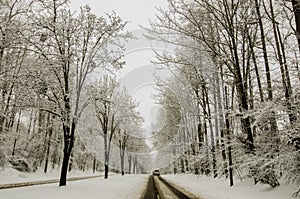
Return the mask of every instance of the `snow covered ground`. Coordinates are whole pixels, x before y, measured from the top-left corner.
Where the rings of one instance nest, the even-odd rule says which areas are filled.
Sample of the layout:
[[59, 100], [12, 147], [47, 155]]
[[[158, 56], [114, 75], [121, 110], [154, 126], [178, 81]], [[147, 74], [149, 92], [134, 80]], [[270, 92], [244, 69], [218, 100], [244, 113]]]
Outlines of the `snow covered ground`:
[[[42, 169], [37, 171], [33, 173], [20, 172], [14, 169], [10, 168], [6, 168], [2, 170], [0, 168], [0, 184], [16, 183], [21, 182], [37, 181], [42, 180], [46, 180], [59, 179], [60, 175], [60, 171], [59, 169], [50, 171], [45, 174]], [[72, 171], [68, 173], [68, 177], [76, 177], [85, 176], [100, 175], [103, 173], [94, 173], [91, 171], [87, 171], [85, 172], [76, 170], [72, 170]]]
[[[103, 198], [108, 199], [131, 199], [140, 198], [146, 185], [148, 179], [148, 175], [128, 175], [122, 176], [118, 175], [114, 175], [105, 180], [102, 178], [97, 178], [85, 180], [78, 181], [68, 182], [66, 187], [58, 187], [57, 183], [45, 185], [39, 185], [30, 187], [26, 187], [0, 190], [0, 198], [7, 199], [53, 199], [95, 199]], [[38, 180], [42, 180], [36, 176], [35, 179]], [[13, 181], [16, 182], [17, 178]]]
[[[0, 198], [7, 199], [54, 199], [85, 199], [103, 198], [110, 199], [137, 199], [141, 197], [148, 179], [148, 175], [128, 175], [122, 176], [119, 174], [111, 174], [107, 180], [101, 178], [97, 178], [79, 181], [68, 182], [66, 187], [58, 187], [58, 183], [28, 187], [17, 188], [0, 190]], [[297, 187], [281, 182], [281, 186], [276, 188], [272, 188], [268, 185], [261, 185], [263, 184], [253, 185], [252, 179], [246, 179], [242, 182], [238, 179], [234, 181], [235, 185], [233, 187], [229, 187], [227, 179], [214, 179], [210, 177], [190, 175], [163, 175], [163, 177], [204, 199], [296, 199], [291, 196], [297, 189]], [[7, 169], [4, 171], [0, 171], [0, 184], [31, 181], [55, 179], [59, 179], [59, 171], [54, 171], [44, 174], [41, 170], [34, 173], [25, 173], [19, 172], [13, 169]], [[102, 173], [93, 174], [90, 170], [90, 172], [73, 171], [68, 174], [68, 177], [73, 177], [94, 175], [98, 175]]]
[[[190, 175], [163, 175], [164, 178], [178, 185], [200, 197], [204, 199], [293, 199], [292, 194], [298, 190], [297, 187], [289, 185], [281, 181], [281, 186], [276, 188], [272, 188], [268, 185], [264, 185], [260, 184], [254, 185], [252, 179], [245, 179], [242, 183], [239, 179], [234, 181], [235, 185], [233, 187], [229, 187], [228, 179], [214, 179], [210, 177]], [[300, 198], [299, 196], [296, 198]]]

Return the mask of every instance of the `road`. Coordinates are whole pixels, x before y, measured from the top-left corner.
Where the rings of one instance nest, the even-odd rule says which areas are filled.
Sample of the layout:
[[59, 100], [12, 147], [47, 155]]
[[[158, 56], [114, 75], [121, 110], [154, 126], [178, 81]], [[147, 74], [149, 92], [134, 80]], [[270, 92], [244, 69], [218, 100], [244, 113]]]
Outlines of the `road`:
[[151, 175], [149, 178], [147, 186], [143, 196], [141, 197], [144, 199], [166, 199], [170, 198], [171, 199], [200, 199], [192, 194], [185, 191], [182, 191], [182, 189], [178, 187], [167, 181], [160, 176], [155, 176]]
[[[189, 193], [176, 185], [173, 184], [169, 182], [160, 176], [155, 176], [151, 175], [148, 179], [147, 187], [146, 188], [141, 198], [144, 199], [202, 199], [198, 197], [197, 197], [190, 193]], [[0, 189], [6, 189], [22, 187], [38, 185], [55, 183], [59, 182], [59, 179], [54, 179], [52, 180], [37, 181], [29, 182], [18, 183], [4, 184], [0, 185]], [[98, 175], [96, 176], [92, 176], [78, 177], [68, 178], [68, 181], [74, 181], [95, 178], [99, 177], [103, 177], [102, 175]]]

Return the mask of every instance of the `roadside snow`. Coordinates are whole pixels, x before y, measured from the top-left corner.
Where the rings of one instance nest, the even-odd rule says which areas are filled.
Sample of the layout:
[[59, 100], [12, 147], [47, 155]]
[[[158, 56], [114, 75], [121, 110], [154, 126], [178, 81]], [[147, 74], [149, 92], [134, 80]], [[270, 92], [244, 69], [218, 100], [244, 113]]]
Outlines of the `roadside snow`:
[[117, 175], [113, 175], [106, 180], [102, 178], [97, 178], [85, 180], [78, 181], [68, 182], [66, 187], [60, 187], [56, 184], [40, 185], [30, 187], [26, 187], [0, 190], [0, 194], [1, 198], [10, 199], [28, 199], [26, 198], [35, 199], [41, 199], [39, 198], [48, 199], [71, 199], [97, 199], [101, 198], [110, 199], [129, 199], [140, 198], [145, 187], [148, 179], [148, 175], [127, 175], [123, 176]]
[[[31, 172], [25, 173], [27, 172], [20, 172], [14, 169], [10, 168], [5, 168], [7, 169], [0, 170], [0, 184], [4, 184], [15, 183], [24, 182], [35, 181], [46, 180], [59, 179], [60, 175], [60, 171], [59, 169], [50, 171], [46, 173], [44, 173], [42, 169], [38, 170], [35, 172], [29, 173]], [[68, 173], [68, 177], [78, 177], [85, 176], [100, 175], [103, 173], [95, 173], [95, 174], [91, 171], [84, 171], [86, 172], [76, 170], [72, 170], [72, 171]]]
[[[68, 198], [77, 199], [97, 199], [101, 198], [110, 199], [133, 199], [140, 198], [146, 186], [148, 178], [148, 175], [129, 175], [121, 176], [118, 174], [112, 174], [106, 181], [102, 178], [97, 178], [79, 181], [68, 182], [66, 187], [58, 187], [57, 183], [45, 185], [39, 185], [35, 186], [0, 190], [0, 198], [7, 199], [25, 199], [23, 198], [38, 199], [42, 198], [45, 199], [70, 199]], [[281, 186], [276, 188], [272, 188], [268, 185], [263, 185], [261, 184], [253, 185], [253, 179], [246, 179], [242, 182], [239, 180], [235, 180], [233, 188], [228, 186], [228, 179], [214, 179], [210, 177], [191, 175], [184, 174], [186, 175], [163, 175], [162, 177], [182, 187], [188, 191], [204, 199], [294, 199], [292, 195], [298, 188], [287, 184], [281, 181]], [[0, 184], [14, 183], [21, 182], [43, 180], [58, 179], [61, 172], [57, 171], [48, 172], [46, 175], [41, 170], [34, 173], [25, 173], [19, 172], [13, 169], [7, 169], [3, 171], [0, 170]], [[68, 177], [73, 177], [98, 175], [103, 173], [98, 173], [94, 174], [90, 171], [86, 172], [74, 171], [69, 172]]]
[[162, 177], [178, 185], [200, 197], [204, 199], [293, 199], [292, 194], [299, 189], [283, 182], [282, 181], [280, 187], [273, 188], [268, 185], [264, 185], [260, 184], [254, 185], [253, 180], [249, 179], [243, 180], [243, 183], [239, 180], [234, 180], [234, 187], [229, 187], [228, 179], [212, 179], [214, 178], [204, 176], [188, 175], [163, 175]]

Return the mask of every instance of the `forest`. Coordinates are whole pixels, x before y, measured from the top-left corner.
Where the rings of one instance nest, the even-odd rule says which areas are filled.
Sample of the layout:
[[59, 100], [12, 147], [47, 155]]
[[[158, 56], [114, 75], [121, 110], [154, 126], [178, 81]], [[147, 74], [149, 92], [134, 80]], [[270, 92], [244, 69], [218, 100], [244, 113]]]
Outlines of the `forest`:
[[[94, 14], [89, 6], [82, 6], [80, 11], [74, 12], [70, 10], [69, 0], [5, 0], [0, 2], [0, 94], [0, 167], [5, 168], [9, 166], [23, 172], [33, 172], [42, 167], [45, 173], [50, 169], [61, 169], [59, 186], [66, 186], [67, 173], [73, 168], [83, 170], [105, 171], [105, 178], [108, 178], [109, 167], [114, 171], [121, 172], [124, 176], [126, 160], [126, 172], [137, 173], [137, 167], [141, 170], [142, 166], [138, 161], [136, 153], [146, 153], [148, 149], [143, 139], [133, 135], [142, 132], [140, 126], [143, 119], [136, 110], [137, 104], [122, 86], [117, 81], [116, 72], [122, 68], [125, 63], [122, 59], [126, 40], [132, 37], [130, 33], [123, 28], [128, 24], [113, 12], [101, 17]], [[109, 165], [112, 148], [120, 150], [114, 153], [121, 161], [120, 165]]]
[[300, 2], [295, 0], [291, 1], [255, 0], [246, 1], [238, 0], [168, 0], [168, 10], [159, 9], [155, 20], [151, 21], [150, 27], [145, 27], [149, 39], [166, 43], [174, 50], [155, 51], [156, 57], [152, 62], [163, 68], [169, 69], [174, 76], [167, 80], [157, 79], [157, 100], [163, 107], [153, 127], [153, 141], [158, 153], [156, 161], [165, 172], [199, 174], [214, 177], [225, 177], [229, 179], [229, 186], [235, 185], [233, 179], [253, 178], [255, 184], [259, 182], [271, 185], [273, 187], [280, 186], [278, 179], [287, 179], [289, 183], [299, 186], [300, 178], [300, 161], [299, 106], [300, 98], [299, 87], [300, 73], [299, 69], [300, 29]]
[[300, 72], [299, 68], [300, 38], [300, 0], [168, 0], [168, 9], [157, 8], [156, 19], [150, 21], [150, 26], [142, 26], [148, 40], [165, 44], [167, 48], [158, 50], [154, 49], [155, 57], [152, 61], [156, 66], [169, 70], [173, 77], [166, 79], [156, 78], [155, 100], [162, 106], [152, 126], [152, 133], [150, 142], [142, 127], [143, 117], [136, 109], [139, 105], [119, 82], [117, 74], [126, 64], [123, 58], [128, 40], [134, 38], [126, 28], [127, 22], [122, 20], [114, 11], [101, 17], [94, 14], [90, 6], [84, 6], [76, 12], [72, 11], [68, 0], [0, 0], [0, 168], [12, 167], [23, 172], [33, 172], [42, 168], [45, 173], [52, 169], [61, 169], [59, 186], [66, 186], [67, 173], [73, 169], [103, 171], [105, 180], [110, 171], [122, 173], [147, 173], [154, 157], [154, 163], [163, 173], [207, 175], [213, 178], [222, 177], [228, 178], [230, 187], [234, 185], [234, 179], [253, 178], [253, 184], [262, 183], [277, 187], [280, 179], [285, 179], [291, 184], [300, 186]]

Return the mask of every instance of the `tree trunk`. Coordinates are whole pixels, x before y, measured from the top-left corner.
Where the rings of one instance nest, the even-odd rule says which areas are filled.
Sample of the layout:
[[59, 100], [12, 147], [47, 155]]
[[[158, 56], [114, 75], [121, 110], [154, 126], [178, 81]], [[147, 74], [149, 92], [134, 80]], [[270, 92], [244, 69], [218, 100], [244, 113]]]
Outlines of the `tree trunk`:
[[229, 170], [229, 180], [230, 186], [233, 186], [233, 166], [232, 155], [231, 138], [231, 130], [229, 117], [228, 110], [229, 112], [228, 99], [229, 98], [228, 96], [227, 87], [225, 87], [225, 101], [226, 111], [227, 109], [225, 116], [226, 133], [227, 143], [228, 158]]
[[131, 174], [132, 160], [132, 155], [130, 154], [128, 154], [128, 173]]
[[71, 153], [66, 149], [64, 151], [63, 161], [61, 171], [59, 186], [66, 186], [67, 175], [69, 162], [70, 157]]
[[206, 167], [205, 169], [206, 175], [209, 175], [210, 172], [209, 163], [210, 165], [209, 160], [209, 152], [208, 147], [209, 145], [207, 131], [208, 133], [208, 129], [206, 120], [205, 118], [210, 118], [209, 117], [206, 110], [206, 99], [205, 90], [202, 86], [202, 98], [203, 108], [202, 106], [204, 117], [205, 117], [203, 120], [204, 134], [205, 141], [206, 147], [205, 146], [206, 156], [206, 162], [205, 167]]
[[[205, 162], [206, 160], [204, 171], [205, 169], [205, 174], [208, 175], [209, 175], [210, 171], [209, 164], [209, 153], [208, 146], [206, 146], [205, 147], [206, 158]], [[208, 143], [207, 129], [207, 125], [205, 119], [203, 122], [204, 129], [204, 133], [205, 143], [207, 145]]]
[[105, 155], [105, 160], [104, 164], [105, 168], [104, 173], [104, 179], [107, 179], [108, 177], [109, 168], [108, 166], [109, 162], [108, 164], [109, 159], [107, 158], [109, 158], [108, 155], [108, 142], [107, 133], [104, 134], [104, 139]]
[[64, 137], [64, 149], [62, 166], [61, 170], [61, 174], [60, 179], [59, 186], [66, 186], [67, 173], [68, 171], [69, 162], [71, 154], [74, 144], [74, 137], [75, 125], [73, 120], [72, 125], [73, 129], [72, 130], [70, 135], [69, 136], [70, 131], [70, 127], [63, 123]]
[[109, 168], [107, 163], [105, 163], [104, 167], [105, 165], [104, 175], [104, 179], [107, 179], [108, 177]]
[[71, 171], [73, 167], [73, 153], [71, 152], [69, 163], [68, 168], [68, 172], [72, 172]]
[[52, 169], [54, 170], [56, 165], [59, 165], [59, 161], [60, 157], [59, 159], [60, 156], [58, 152], [59, 151], [59, 147], [61, 143], [60, 135], [58, 131], [56, 130], [54, 130], [55, 136], [55, 146], [52, 156]]
[[96, 157], [94, 155], [93, 162], [93, 173], [95, 173], [96, 169]]
[[66, 186], [67, 173], [68, 171], [69, 162], [71, 154], [74, 144], [74, 139], [75, 127], [76, 125], [74, 120], [72, 120], [72, 124], [70, 129], [70, 127], [68, 124], [63, 122], [64, 140], [64, 149], [62, 166], [61, 170], [61, 174], [60, 179], [59, 186]]
[[252, 59], [255, 71], [257, 83], [259, 91], [260, 97], [260, 101], [263, 102], [264, 102], [264, 97], [262, 88], [261, 84], [260, 75], [258, 69], [255, 53], [254, 49], [253, 42], [248, 32], [248, 39], [250, 51], [251, 51]]
[[133, 174], [136, 174], [136, 160], [135, 162], [136, 155], [134, 155], [133, 158]]
[[[237, 39], [234, 35], [235, 35], [234, 31], [233, 24], [229, 28], [232, 35], [230, 36], [232, 45], [232, 49], [233, 48], [231, 53], [234, 60], [234, 82], [237, 92], [237, 96], [239, 104], [239, 110], [241, 113], [246, 112], [249, 110], [248, 101], [247, 84], [246, 78], [242, 76], [241, 67], [241, 65], [239, 59], [239, 50], [236, 43]], [[254, 153], [254, 143], [252, 131], [251, 126], [251, 121], [249, 116], [244, 116], [244, 114], [240, 117], [242, 129], [245, 135], [246, 134], [247, 135], [246, 150], [247, 153]]]
[[134, 160], [133, 165], [133, 173], [136, 174], [137, 174], [138, 171], [137, 166], [137, 155], [134, 155], [133, 162]]
[[270, 100], [274, 99], [273, 98], [272, 88], [271, 77], [270, 70], [269, 66], [268, 57], [267, 51], [265, 38], [264, 27], [262, 21], [262, 19], [260, 11], [260, 6], [258, 0], [255, 0], [255, 4], [257, 16], [259, 24], [260, 30], [261, 40], [262, 44], [263, 54], [265, 65], [265, 70], [267, 82], [268, 98]]
[[122, 149], [121, 154], [121, 173], [123, 176], [125, 172], [123, 171], [125, 171], [124, 166], [124, 161], [125, 151], [126, 150]]
[[203, 139], [203, 135], [201, 122], [203, 121], [199, 120], [198, 122], [199, 122], [197, 127], [198, 139], [199, 145], [198, 143], [199, 150], [199, 152], [201, 148], [204, 140]]
[[[6, 89], [3, 85], [4, 91], [2, 91], [2, 101], [3, 105], [2, 106], [3, 108], [0, 119], [0, 133], [9, 130], [11, 125], [9, 124], [14, 122], [15, 111], [16, 105], [14, 101], [14, 104], [12, 106], [13, 107], [9, 118], [9, 108], [11, 107], [11, 101], [13, 97], [13, 92], [14, 84], [13, 82], [9, 89], [7, 85]], [[8, 98], [5, 100], [6, 96]]]
[[125, 155], [126, 143], [128, 138], [125, 129], [122, 134], [121, 129], [119, 129], [119, 136], [120, 134], [119, 143], [120, 154], [121, 168], [121, 175], [124, 175], [125, 171], [124, 164], [125, 166], [124, 160], [125, 162]]
[[19, 114], [16, 130], [16, 134], [17, 134], [14, 140], [12, 154], [13, 157], [15, 154], [16, 145], [18, 138], [19, 140], [19, 133], [20, 121], [21, 115], [21, 111], [20, 109]]
[[298, 0], [292, 0], [293, 10], [295, 16], [296, 32], [296, 36], [298, 44], [299, 52], [300, 50], [300, 1]]
[[[213, 73], [213, 81], [214, 89], [213, 93], [214, 107], [214, 118], [215, 128], [216, 140], [216, 144], [214, 148], [213, 146], [213, 152], [215, 155], [213, 156], [216, 156], [217, 151], [220, 151], [220, 133], [221, 135], [220, 129], [224, 128], [222, 127], [220, 121], [220, 113], [222, 108], [217, 106], [219, 106], [218, 98], [220, 94], [221, 93], [218, 93], [220, 89], [219, 88], [219, 75], [216, 70], [216, 72]], [[214, 174], [215, 172], [214, 177], [217, 177], [217, 171], [215, 166]], [[216, 165], [216, 161], [212, 164]], [[212, 158], [216, 160], [216, 157]]]
[[217, 176], [217, 163], [216, 159], [215, 144], [213, 128], [211, 116], [210, 105], [208, 96], [208, 92], [205, 86], [203, 86], [203, 92], [205, 92], [205, 99], [207, 107], [207, 116], [209, 124], [210, 132], [211, 148], [212, 158], [212, 162], [214, 178], [218, 177]]
[[[260, 30], [261, 40], [262, 44], [263, 54], [265, 65], [265, 72], [267, 81], [268, 99], [269, 100], [271, 101], [273, 99], [272, 84], [270, 70], [269, 66], [267, 50], [266, 45], [265, 37], [264, 28], [260, 11], [260, 6], [258, 0], [255, 0], [255, 4], [257, 16], [259, 24]], [[269, 117], [271, 118], [270, 119], [271, 131], [275, 132], [276, 130], [277, 132], [277, 126], [275, 118], [275, 114], [273, 111], [273, 115]]]
[[[40, 138], [42, 140], [42, 137], [41, 137], [45, 128], [45, 114], [40, 108], [38, 111], [38, 121], [37, 130], [37, 134]], [[36, 158], [40, 167], [42, 166], [42, 163], [44, 159], [45, 148], [45, 144], [47, 133], [47, 131], [45, 131], [44, 142], [43, 144], [42, 141], [39, 144], [38, 142], [38, 149], [36, 154]]]
[[229, 172], [230, 186], [233, 186], [233, 166], [232, 155], [231, 138], [231, 134], [229, 118], [228, 114], [226, 114], [226, 120], [227, 136], [227, 144], [228, 156]]
[[34, 109], [32, 107], [30, 115], [29, 123], [27, 131], [27, 135], [26, 142], [24, 149], [24, 151], [26, 151], [28, 147], [29, 143], [29, 139], [31, 131], [32, 124], [33, 118], [33, 113]]
[[181, 160], [181, 173], [185, 173], [184, 159], [183, 158], [179, 159]]
[[[228, 175], [228, 174], [226, 158], [225, 144], [224, 140], [225, 140], [224, 132], [225, 130], [225, 126], [224, 121], [225, 121], [224, 117], [224, 113], [222, 104], [221, 89], [224, 85], [223, 74], [223, 68], [224, 67], [220, 66], [220, 69], [221, 79], [218, 72], [216, 72], [215, 77], [215, 81], [216, 93], [217, 101], [218, 107], [217, 105], [218, 115], [219, 121], [218, 121], [220, 128], [220, 134], [221, 140], [220, 138], [221, 149], [221, 153], [223, 161], [224, 175], [225, 173], [226, 179]], [[221, 84], [220, 82], [220, 78], [222, 82]]]
[[286, 90], [287, 88], [285, 95], [287, 102], [287, 106], [289, 113], [288, 112], [289, 118], [289, 120], [291, 125], [294, 125], [297, 118], [295, 111], [292, 106], [291, 103], [291, 97], [293, 94], [289, 72], [289, 71], [286, 58], [284, 43], [283, 43], [278, 25], [277, 23], [276, 26], [277, 32], [278, 34], [279, 44], [281, 48], [283, 61], [284, 65], [284, 69], [285, 73], [284, 75], [286, 80]]
[[214, 85], [213, 97], [214, 103], [213, 101], [214, 109], [214, 120], [215, 126], [216, 142], [216, 147], [218, 151], [219, 145], [219, 140], [220, 142], [219, 136], [220, 128], [222, 128], [223, 127], [219, 127], [219, 114], [217, 97], [218, 93], [218, 89], [219, 85], [217, 85], [218, 73], [214, 73], [213, 76], [213, 87]]
[[49, 158], [51, 143], [51, 138], [53, 130], [52, 121], [50, 117], [49, 121], [50, 119], [49, 123], [49, 127], [47, 129], [48, 132], [49, 130], [47, 144], [46, 155], [45, 160], [44, 173], [47, 173]]
[[[240, 56], [240, 50], [238, 47], [238, 43], [239, 39], [237, 38], [237, 34], [238, 30], [235, 30], [239, 27], [235, 27], [235, 15], [232, 9], [233, 4], [229, 5], [227, 1], [224, 1], [224, 4], [226, 13], [225, 17], [228, 24], [228, 39], [230, 43], [231, 50], [230, 51], [232, 58], [233, 66], [234, 84], [236, 88], [239, 108], [239, 110], [242, 114], [240, 117], [241, 124], [243, 132], [247, 137], [246, 148], [246, 153], [254, 153], [254, 143], [252, 131], [251, 126], [251, 121], [249, 116], [245, 116], [249, 113], [246, 112], [249, 110], [248, 103], [247, 82], [245, 77], [242, 72], [244, 68], [240, 67], [244, 65], [244, 59], [241, 65]], [[245, 52], [241, 55], [244, 57]], [[230, 65], [227, 63], [228, 67]]]
[[[254, 141], [251, 126], [251, 121], [249, 116], [241, 116], [241, 118], [240, 118], [243, 130], [246, 134], [247, 135], [246, 150], [247, 153], [254, 153]], [[240, 77], [239, 79], [238, 77], [235, 84], [237, 89], [237, 94], [239, 101], [239, 106], [240, 112], [244, 112], [249, 110], [247, 95], [247, 90], [244, 89], [242, 78]]]
[[122, 140], [119, 140], [119, 144], [120, 156], [120, 161], [121, 171], [121, 175], [124, 175], [124, 157], [125, 153], [124, 155], [125, 151], [123, 149], [123, 145]]
[[[177, 174], [177, 168], [175, 160], [173, 163], [173, 170], [174, 174]], [[198, 168], [196, 168], [197, 173], [194, 174], [198, 174]]]
[[4, 128], [3, 124], [4, 126], [5, 116], [1, 114], [4, 114], [2, 113], [1, 113], [0, 118], [0, 133], [3, 133], [5, 128]]

